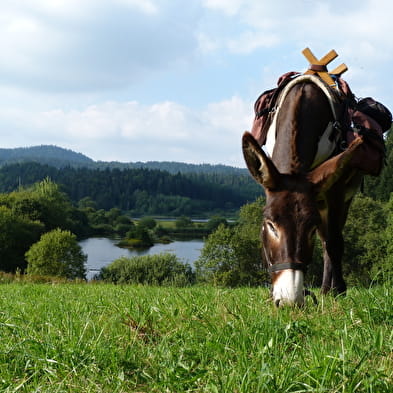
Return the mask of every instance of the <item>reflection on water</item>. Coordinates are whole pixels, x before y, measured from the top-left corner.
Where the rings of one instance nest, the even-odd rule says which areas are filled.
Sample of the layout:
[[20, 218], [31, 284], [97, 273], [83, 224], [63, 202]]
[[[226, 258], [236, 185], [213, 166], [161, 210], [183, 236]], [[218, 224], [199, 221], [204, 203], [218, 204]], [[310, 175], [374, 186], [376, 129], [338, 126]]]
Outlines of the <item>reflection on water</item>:
[[116, 246], [117, 240], [106, 238], [89, 238], [79, 243], [84, 253], [88, 255], [86, 266], [88, 271], [87, 278], [91, 279], [94, 275], [98, 273], [101, 268], [107, 265], [116, 259], [122, 256], [152, 255], [166, 252], [176, 254], [178, 258], [192, 266], [195, 261], [199, 258], [201, 250], [204, 244], [203, 240], [175, 241], [169, 244], [157, 244], [148, 249], [140, 250], [132, 250], [120, 248]]

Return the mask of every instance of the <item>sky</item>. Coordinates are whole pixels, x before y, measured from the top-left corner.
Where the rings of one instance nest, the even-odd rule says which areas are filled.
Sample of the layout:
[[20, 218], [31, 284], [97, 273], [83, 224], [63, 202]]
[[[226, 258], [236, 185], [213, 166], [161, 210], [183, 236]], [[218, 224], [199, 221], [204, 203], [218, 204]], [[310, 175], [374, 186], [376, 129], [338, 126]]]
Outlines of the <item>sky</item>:
[[1, 0], [0, 12], [0, 148], [55, 145], [82, 153], [95, 160], [128, 162], [143, 161], [173, 161], [232, 165], [245, 168], [241, 150], [241, 135], [251, 128], [254, 102], [260, 93], [275, 86], [279, 76], [288, 71], [306, 71], [308, 64], [301, 51], [308, 46], [319, 59], [333, 48], [339, 55], [328, 68], [344, 63], [350, 68], [343, 76], [348, 82], [357, 97], [371, 96], [393, 109], [393, 2], [389, 0], [274, 0]]

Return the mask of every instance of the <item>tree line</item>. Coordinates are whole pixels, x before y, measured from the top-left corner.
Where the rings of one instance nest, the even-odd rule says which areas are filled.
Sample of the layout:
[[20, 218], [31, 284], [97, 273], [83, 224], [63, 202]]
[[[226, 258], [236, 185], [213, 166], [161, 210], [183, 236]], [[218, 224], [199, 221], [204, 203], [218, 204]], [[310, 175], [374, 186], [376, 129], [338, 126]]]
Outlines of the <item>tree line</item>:
[[21, 185], [31, 185], [48, 177], [58, 184], [74, 203], [86, 197], [92, 198], [100, 209], [109, 209], [113, 207], [128, 211], [133, 215], [169, 215], [173, 216], [190, 215], [201, 215], [211, 212], [235, 211], [246, 202], [254, 200], [263, 191], [249, 175], [206, 173], [173, 174], [163, 171], [143, 168], [135, 169], [97, 169], [66, 167], [58, 168], [37, 163], [19, 163], [4, 166], [0, 168], [0, 192], [10, 192], [16, 189]]

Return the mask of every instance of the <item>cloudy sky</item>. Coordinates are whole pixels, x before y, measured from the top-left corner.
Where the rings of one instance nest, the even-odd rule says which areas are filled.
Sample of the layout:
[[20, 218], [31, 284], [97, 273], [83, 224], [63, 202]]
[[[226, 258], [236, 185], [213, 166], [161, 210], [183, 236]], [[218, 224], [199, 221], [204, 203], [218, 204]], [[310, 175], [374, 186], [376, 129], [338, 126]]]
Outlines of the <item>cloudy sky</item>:
[[139, 161], [180, 161], [194, 163], [218, 163], [244, 167], [240, 146], [242, 132], [250, 128], [253, 115], [253, 103], [260, 92], [273, 87], [281, 74], [291, 70], [303, 71], [309, 66], [300, 51], [309, 46], [318, 58], [333, 48], [340, 54], [331, 66], [346, 63], [350, 70], [343, 74], [357, 96], [372, 96], [393, 109], [393, 2], [389, 0], [275, 0], [1, 0], [0, 19], [0, 111], [1, 148], [51, 144], [81, 152], [96, 160]]

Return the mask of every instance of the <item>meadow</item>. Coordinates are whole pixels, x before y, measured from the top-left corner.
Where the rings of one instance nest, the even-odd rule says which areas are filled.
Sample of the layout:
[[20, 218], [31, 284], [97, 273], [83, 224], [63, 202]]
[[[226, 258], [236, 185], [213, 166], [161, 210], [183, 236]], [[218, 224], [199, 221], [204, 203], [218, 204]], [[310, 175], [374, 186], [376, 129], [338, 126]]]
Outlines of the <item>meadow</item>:
[[364, 289], [350, 289], [347, 296], [342, 298], [322, 297], [317, 293], [319, 304], [315, 307], [311, 302], [301, 309], [276, 309], [269, 300], [268, 290], [264, 288], [227, 289], [207, 287], [173, 288], [169, 287], [119, 286], [104, 284], [35, 284], [22, 282], [0, 284], [0, 392], [207, 392], [211, 393], [276, 392], [393, 392], [393, 288], [387, 285]]

